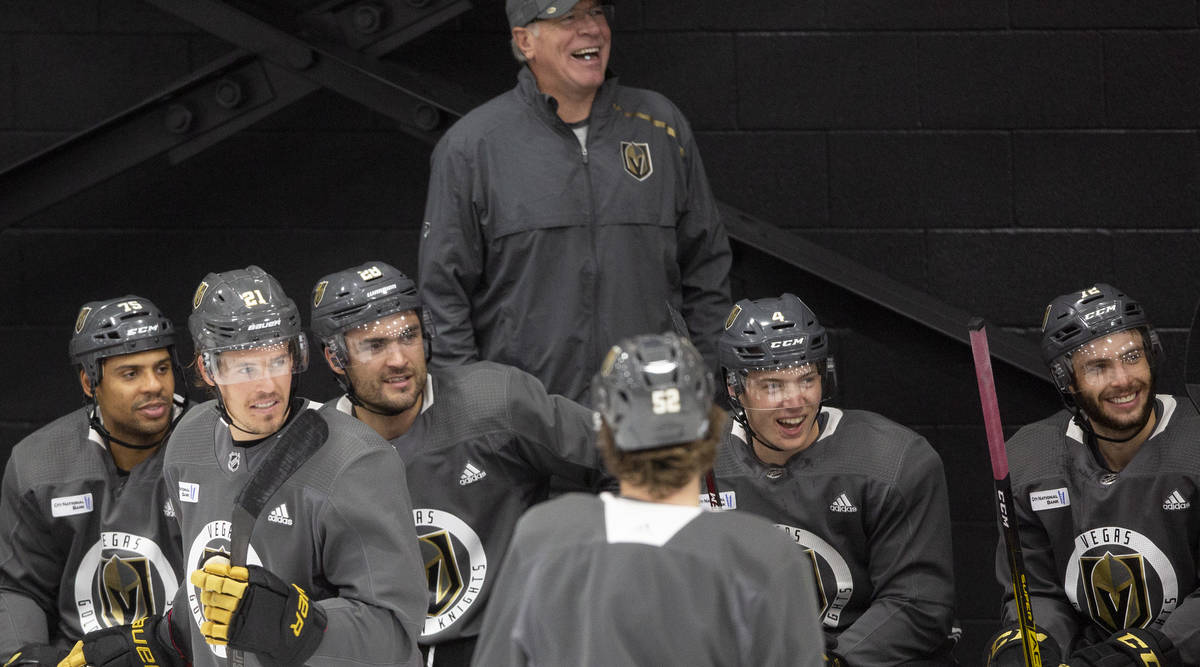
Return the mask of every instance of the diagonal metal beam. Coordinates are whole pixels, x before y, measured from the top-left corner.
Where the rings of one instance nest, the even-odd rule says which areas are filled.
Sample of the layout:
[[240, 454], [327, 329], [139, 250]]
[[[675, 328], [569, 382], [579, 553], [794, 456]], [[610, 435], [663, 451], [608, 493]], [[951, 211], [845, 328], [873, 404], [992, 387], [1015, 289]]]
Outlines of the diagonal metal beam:
[[[755, 218], [726, 204], [720, 204], [722, 218], [730, 238], [789, 264], [891, 311], [969, 346], [968, 322], [974, 314], [952, 306], [921, 291], [910, 287], [864, 265], [802, 238], [798, 235]], [[996, 328], [989, 331], [989, 344], [992, 355], [1022, 371], [1049, 382], [1045, 369], [1035, 345], [1020, 337]]]

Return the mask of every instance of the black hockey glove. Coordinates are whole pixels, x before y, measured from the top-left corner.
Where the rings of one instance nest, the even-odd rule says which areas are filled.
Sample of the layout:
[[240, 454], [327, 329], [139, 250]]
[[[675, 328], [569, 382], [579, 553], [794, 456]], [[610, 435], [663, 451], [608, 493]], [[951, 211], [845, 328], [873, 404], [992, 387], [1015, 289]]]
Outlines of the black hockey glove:
[[[1018, 624], [1014, 624], [998, 632], [988, 643], [989, 651], [986, 663], [988, 667], [1025, 667], [1025, 661], [1021, 630]], [[1052, 667], [1060, 665], [1062, 661], [1062, 652], [1055, 640], [1040, 629], [1035, 627], [1033, 636], [1037, 639], [1042, 665]]]
[[823, 656], [825, 665], [829, 667], [845, 667], [845, 661], [841, 656], [836, 653], [837, 641], [837, 637], [827, 632], [823, 634], [824, 641]]
[[[165, 667], [184, 667], [188, 664], [187, 657], [180, 652], [171, 636], [169, 619], [155, 615], [139, 619], [130, 625], [110, 627], [86, 634], [57, 666], [62, 667], [142, 667], [153, 665]], [[160, 627], [164, 622], [168, 625]]]
[[1119, 631], [1106, 640], [1080, 650], [1071, 655], [1068, 662], [1071, 667], [1180, 667], [1182, 663], [1178, 653], [1170, 639], [1157, 630], [1146, 628], [1133, 628]]
[[45, 644], [27, 644], [14, 653], [3, 663], [3, 667], [30, 666], [43, 666], [52, 667], [58, 664], [66, 656], [67, 652], [57, 647]]
[[191, 573], [190, 582], [201, 589], [201, 599], [205, 620], [200, 630], [209, 644], [226, 644], [231, 648], [255, 653], [262, 663], [274, 667], [301, 665], [314, 653], [321, 642], [326, 624], [326, 615], [320, 607], [311, 603], [306, 592], [297, 585], [287, 583], [269, 571], [259, 566], [231, 566], [223, 556], [208, 559], [202, 568]]

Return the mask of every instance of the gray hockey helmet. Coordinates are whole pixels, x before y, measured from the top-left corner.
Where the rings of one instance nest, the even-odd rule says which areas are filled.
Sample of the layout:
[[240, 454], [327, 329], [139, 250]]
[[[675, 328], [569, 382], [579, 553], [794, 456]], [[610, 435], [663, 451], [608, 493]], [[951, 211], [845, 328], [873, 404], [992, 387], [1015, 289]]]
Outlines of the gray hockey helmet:
[[428, 312], [423, 307], [414, 282], [398, 269], [382, 261], [371, 261], [358, 266], [333, 273], [320, 279], [312, 291], [311, 329], [321, 342], [332, 350], [336, 359], [344, 366], [349, 361], [343, 335], [346, 330], [369, 323], [396, 313], [415, 311], [421, 319], [422, 331], [427, 349], [433, 333]]
[[726, 320], [725, 328], [718, 342], [718, 355], [727, 385], [733, 392], [732, 400], [736, 415], [742, 411], [738, 397], [744, 392], [746, 375], [749, 371], [790, 368], [816, 363], [822, 375], [823, 398], [827, 399], [834, 394], [836, 387], [836, 376], [827, 333], [812, 310], [794, 294], [786, 293], [779, 297], [754, 300], [742, 299], [735, 304]]
[[610, 350], [592, 383], [592, 393], [598, 410], [612, 430], [616, 449], [623, 451], [640, 451], [687, 443], [702, 438], [709, 428], [708, 414], [714, 390], [712, 375], [703, 359], [691, 342], [671, 332], [660, 335], [643, 335], [623, 340]]
[[307, 342], [302, 329], [300, 314], [295, 302], [287, 296], [277, 280], [258, 266], [251, 265], [244, 269], [208, 274], [196, 289], [193, 298], [193, 310], [189, 318], [189, 329], [196, 349], [211, 376], [215, 376], [214, 355], [227, 351], [269, 347], [289, 343], [295, 357], [291, 369], [292, 374], [302, 372], [307, 366]]
[[169, 348], [175, 345], [175, 330], [170, 320], [148, 299], [133, 294], [116, 298], [90, 302], [81, 307], [75, 323], [74, 332], [69, 344], [69, 355], [72, 362], [82, 367], [92, 387], [100, 383], [102, 375], [102, 358], [160, 348]]
[[1147, 347], [1148, 361], [1152, 368], [1162, 353], [1161, 343], [1141, 304], [1113, 286], [1103, 283], [1097, 283], [1090, 288], [1057, 296], [1047, 306], [1043, 315], [1041, 349], [1043, 361], [1049, 368], [1051, 377], [1059, 391], [1066, 396], [1070, 395], [1073, 382], [1071, 354], [1090, 341], [1118, 332], [1133, 329], [1142, 329]]

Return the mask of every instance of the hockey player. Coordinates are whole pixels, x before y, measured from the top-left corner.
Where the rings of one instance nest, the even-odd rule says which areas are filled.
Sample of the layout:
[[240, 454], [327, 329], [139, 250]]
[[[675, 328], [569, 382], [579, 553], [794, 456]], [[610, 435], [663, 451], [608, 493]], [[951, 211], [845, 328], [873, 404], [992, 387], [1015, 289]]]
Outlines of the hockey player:
[[404, 460], [429, 587], [429, 604], [420, 641], [428, 665], [468, 665], [484, 614], [517, 518], [543, 496], [552, 475], [585, 488], [597, 488], [605, 478], [594, 443], [594, 412], [559, 396], [550, 396], [534, 377], [512, 367], [486, 362], [426, 371], [432, 329], [412, 280], [389, 264], [373, 261], [326, 276], [317, 282], [313, 292], [312, 331], [323, 341], [325, 358], [346, 394], [322, 409], [356, 416], [392, 442]]
[[182, 565], [178, 534], [162, 479], [163, 443], [185, 406], [184, 399], [175, 395], [175, 334], [172, 324], [149, 299], [129, 295], [85, 304], [79, 312], [69, 347], [87, 405], [41, 428], [17, 444], [6, 466], [0, 510], [0, 659], [11, 665], [56, 665], [75, 641], [91, 630], [126, 624], [147, 614], [162, 614], [174, 593]]
[[[164, 467], [181, 531], [190, 585], [182, 586], [171, 615], [100, 636], [90, 635], [70, 664], [106, 665], [135, 649], [139, 660], [151, 656], [156, 664], [224, 665], [228, 648], [240, 652], [245, 665], [417, 665], [416, 639], [427, 601], [402, 462], [391, 447], [363, 423], [334, 412], [317, 412], [295, 394], [295, 377], [307, 366], [307, 347], [296, 306], [273, 277], [254, 265], [245, 269], [207, 275], [196, 290], [189, 325], [197, 353], [196, 369], [216, 399], [195, 408], [173, 433]], [[256, 500], [263, 512], [256, 518], [243, 509]]]
[[620, 481], [620, 496], [568, 494], [529, 510], [519, 523], [485, 620], [474, 664], [483, 667], [518, 665], [571, 665], [820, 666], [822, 642], [812, 604], [814, 592], [808, 560], [777, 530], [757, 516], [706, 512], [696, 506], [700, 474], [712, 464], [724, 414], [712, 405], [713, 377], [690, 342], [672, 334], [636, 336], [613, 347], [593, 381], [592, 394], [603, 417], [599, 442], [606, 464]]
[[[1200, 660], [1200, 487], [1200, 419], [1190, 402], [1153, 391], [1162, 348], [1141, 304], [1110, 285], [1102, 284], [1059, 296], [1049, 303], [1043, 318], [1041, 351], [1067, 409], [1021, 429], [1006, 444], [1029, 593], [1043, 658], [1065, 656], [1071, 666], [1199, 664]], [[1002, 548], [997, 560], [998, 577], [1007, 590], [1003, 619], [1012, 626], [1003, 629], [989, 645], [991, 665], [1023, 665], [1021, 638], [1016, 626], [1007, 562]]]
[[835, 391], [835, 377], [828, 336], [812, 311], [797, 296], [785, 294], [777, 298], [738, 301], [732, 310], [718, 348], [734, 418], [724, 431], [724, 445], [716, 463], [708, 500], [720, 498], [722, 508], [759, 514], [776, 524], [809, 556], [816, 579], [819, 613], [831, 657], [855, 665], [952, 664], [953, 577], [947, 488], [940, 459], [922, 436], [875, 413], [821, 406]]

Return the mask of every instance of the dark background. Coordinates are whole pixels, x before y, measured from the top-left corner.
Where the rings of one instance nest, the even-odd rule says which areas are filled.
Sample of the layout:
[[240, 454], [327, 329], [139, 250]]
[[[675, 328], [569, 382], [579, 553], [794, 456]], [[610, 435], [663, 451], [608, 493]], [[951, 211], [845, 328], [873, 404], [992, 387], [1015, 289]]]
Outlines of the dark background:
[[[1143, 301], [1164, 336], [1163, 389], [1179, 392], [1186, 329], [1197, 294], [1200, 190], [1196, 137], [1200, 107], [1200, 11], [1195, 0], [794, 0], [786, 2], [695, 0], [618, 0], [612, 67], [624, 83], [660, 90], [692, 120], [717, 198], [1031, 340], [1049, 298], [1100, 281], [1112, 282]], [[154, 160], [0, 231], [0, 373], [0, 460], [20, 438], [82, 400], [65, 352], [77, 308], [85, 301], [133, 292], [153, 299], [183, 327], [193, 289], [205, 273], [257, 263], [276, 275], [299, 303], [320, 275], [367, 260], [383, 259], [413, 273], [431, 146], [398, 131], [393, 121], [328, 92], [319, 92], [177, 166]], [[922, 432], [945, 461], [951, 494], [964, 664], [978, 664], [982, 644], [995, 627], [999, 593], [991, 570], [994, 535], [989, 467], [968, 348], [782, 261], [735, 243], [734, 297], [800, 294], [834, 332], [843, 390], [837, 405], [875, 410]], [[233, 47], [136, 0], [6, 0], [0, 4], [0, 170], [113, 115], [229, 51]], [[486, 98], [512, 87], [514, 76], [501, 2], [489, 0], [388, 57], [435, 71]], [[1002, 415], [1010, 431], [1059, 407], [1047, 383], [1000, 363], [996, 367]], [[315, 364], [304, 378], [306, 393], [320, 400], [334, 395], [328, 373]]]

